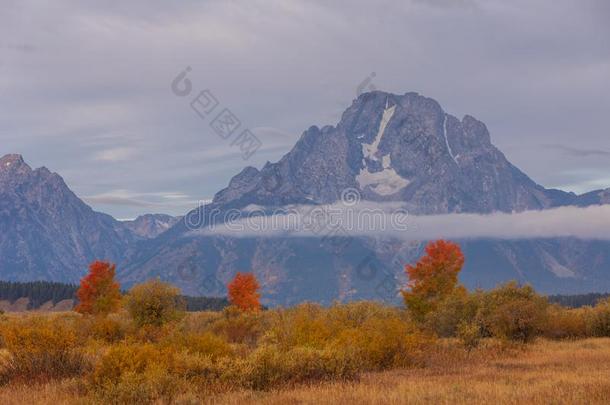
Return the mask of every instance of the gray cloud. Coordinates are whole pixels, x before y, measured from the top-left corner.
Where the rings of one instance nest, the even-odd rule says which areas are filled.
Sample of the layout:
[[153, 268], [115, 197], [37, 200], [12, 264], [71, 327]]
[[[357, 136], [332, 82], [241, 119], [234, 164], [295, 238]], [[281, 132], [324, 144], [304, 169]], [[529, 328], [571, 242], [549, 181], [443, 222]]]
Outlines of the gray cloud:
[[[246, 164], [258, 167], [282, 157], [308, 126], [333, 124], [355, 96], [359, 85], [374, 71], [373, 86], [378, 89], [399, 93], [416, 91], [438, 100], [447, 112], [460, 116], [468, 113], [487, 123], [494, 141], [514, 163], [543, 185], [573, 187], [579, 191], [610, 177], [610, 163], [604, 154], [581, 155], [540, 150], [540, 144], [575, 145], [585, 151], [608, 151], [607, 112], [610, 107], [610, 25], [610, 8], [605, 0], [426, 1], [290, 0], [189, 1], [176, 3], [162, 1], [92, 2], [26, 0], [4, 4], [0, 16], [0, 38], [12, 38], [0, 48], [0, 153], [19, 152], [34, 166], [46, 166], [62, 175], [78, 195], [100, 195], [120, 188], [135, 195], [163, 190], [177, 190], [196, 199], [214, 195]], [[192, 66], [192, 82], [196, 89], [211, 89], [225, 107], [232, 109], [246, 128], [274, 128], [286, 137], [267, 132], [262, 149], [246, 163], [230, 144], [220, 139], [190, 108], [187, 101], [171, 94], [170, 82], [186, 66]], [[131, 217], [148, 208], [94, 203], [94, 207], [119, 217]], [[178, 206], [169, 209], [171, 214], [184, 214]]]
[[394, 238], [404, 240], [463, 239], [493, 238], [498, 239], [508, 239], [572, 237], [584, 239], [610, 240], [610, 205], [585, 207], [564, 207], [540, 211], [529, 211], [517, 213], [469, 214], [454, 214], [423, 216], [408, 216], [394, 205], [368, 204], [351, 207], [336, 205], [315, 208], [321, 212], [313, 215], [311, 206], [292, 207], [289, 211], [298, 215], [283, 214], [263, 216], [231, 217], [229, 223], [192, 231], [189, 236], [227, 235], [235, 237], [252, 237], [256, 236], [281, 237], [322, 237], [340, 228], [343, 235]]
[[150, 207], [154, 205], [154, 204], [148, 202], [127, 198], [115, 196], [107, 195], [105, 196], [94, 196], [84, 197], [84, 201], [90, 204], [113, 205], [125, 206], [138, 207]]
[[106, 212], [110, 211], [117, 206], [122, 208], [128, 215], [120, 218], [135, 218], [141, 212], [153, 213], [174, 212], [187, 212], [202, 205], [209, 203], [211, 199], [204, 199], [198, 200], [179, 192], [162, 192], [134, 193], [127, 190], [116, 189], [105, 193], [82, 197], [87, 204], [97, 207], [102, 207], [101, 211]]
[[4, 48], [20, 52], [32, 52], [36, 50], [36, 47], [30, 44], [25, 43], [23, 44], [10, 44], [0, 45], [0, 48]]
[[544, 148], [549, 148], [558, 150], [569, 156], [579, 157], [583, 157], [598, 156], [606, 157], [610, 156], [610, 151], [606, 150], [592, 149], [585, 149], [572, 147], [564, 145], [556, 144], [547, 144], [541, 146]]

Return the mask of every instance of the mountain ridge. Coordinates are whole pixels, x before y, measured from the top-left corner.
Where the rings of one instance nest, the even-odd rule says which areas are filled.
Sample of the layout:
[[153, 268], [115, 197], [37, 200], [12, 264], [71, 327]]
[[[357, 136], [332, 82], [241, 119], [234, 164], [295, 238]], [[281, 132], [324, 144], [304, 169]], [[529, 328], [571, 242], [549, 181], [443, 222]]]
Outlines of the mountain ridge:
[[[422, 214], [516, 212], [574, 205], [603, 204], [607, 189], [581, 195], [542, 187], [509, 162], [493, 144], [486, 125], [469, 115], [460, 120], [444, 112], [436, 101], [410, 92], [402, 96], [376, 91], [360, 95], [345, 112], [337, 126], [312, 126], [305, 131], [292, 149], [276, 163], [267, 162], [261, 170], [248, 166], [231, 179], [228, 186], [217, 193], [211, 203], [186, 215], [187, 222], [192, 224], [191, 218], [200, 219], [198, 227], [206, 227], [212, 220], [207, 214], [255, 206], [274, 207], [294, 204], [317, 205], [337, 202], [345, 189], [357, 189], [363, 200], [404, 202], [411, 213]], [[206, 293], [222, 293], [224, 285], [237, 270], [250, 269], [263, 281], [263, 290], [269, 304], [278, 303], [288, 304], [310, 299], [327, 302], [333, 299], [379, 298], [378, 288], [384, 281], [363, 280], [361, 264], [369, 258], [367, 266], [377, 268], [376, 274], [397, 286], [405, 281], [402, 266], [422, 254], [423, 244], [387, 240], [379, 242], [368, 238], [354, 238], [347, 252], [339, 256], [324, 249], [324, 238], [291, 238], [287, 240], [264, 238], [190, 237], [192, 227], [181, 221], [159, 238], [144, 242], [125, 262], [125, 278], [131, 282], [150, 275], [167, 279], [192, 292], [204, 287]], [[498, 282], [512, 278], [547, 289], [556, 285], [561, 293], [599, 287], [599, 279], [588, 279], [586, 269], [591, 266], [590, 274], [602, 272], [605, 285], [610, 285], [606, 272], [610, 269], [609, 244], [565, 239], [514, 241], [461, 241], [469, 259], [463, 277], [469, 286], [493, 286]], [[485, 266], [496, 267], [490, 274], [486, 272]]]
[[76, 282], [85, 273], [88, 265], [94, 258], [122, 262], [127, 250], [143, 237], [109, 215], [95, 211], [74, 194], [59, 175], [50, 171], [45, 167], [33, 169], [26, 163], [21, 155], [9, 154], [0, 158], [0, 250], [0, 275], [3, 279], [19, 281], [46, 280]]
[[[187, 295], [223, 295], [227, 283], [237, 271], [253, 271], [261, 281], [266, 304], [290, 304], [310, 299], [329, 304], [333, 299], [396, 298], [397, 286], [405, 283], [402, 266], [421, 255], [424, 243], [370, 238], [352, 238], [340, 254], [327, 234], [316, 238], [232, 238], [221, 235], [192, 237], [192, 229], [209, 226], [211, 211], [241, 210], [252, 205], [271, 207], [331, 204], [339, 201], [345, 189], [356, 190], [364, 201], [403, 203], [410, 213], [423, 214], [518, 212], [572, 205], [583, 206], [610, 203], [610, 189], [593, 191], [581, 195], [542, 187], [517, 168], [492, 143], [486, 124], [467, 114], [461, 120], [445, 112], [435, 100], [412, 93], [399, 95], [376, 91], [362, 94], [346, 109], [336, 126], [309, 127], [288, 153], [275, 163], [267, 162], [261, 169], [246, 167], [230, 180], [229, 184], [215, 195], [211, 203], [187, 213], [182, 221], [165, 215], [144, 215], [133, 221], [120, 221], [91, 209], [71, 192], [60, 176], [44, 168], [32, 170], [19, 155], [7, 155], [0, 159], [0, 224], [5, 232], [0, 237], [0, 277], [17, 280], [38, 279], [77, 281], [91, 259], [106, 259], [119, 262], [119, 277], [127, 286], [156, 276], [179, 285]], [[488, 286], [513, 278], [550, 292], [579, 292], [610, 288], [610, 243], [603, 241], [582, 241], [570, 237], [520, 241], [460, 240], [468, 258], [462, 278], [469, 287]]]
[[[496, 211], [511, 212], [573, 204], [579, 198], [573, 193], [545, 188], [537, 184], [507, 160], [503, 154], [491, 143], [489, 131], [483, 123], [468, 115], [461, 120], [444, 112], [437, 102], [414, 93], [407, 93], [402, 96], [377, 91], [363, 94], [346, 110], [337, 126], [312, 126], [302, 134], [295, 147], [276, 163], [268, 163], [260, 170], [248, 166], [232, 179], [227, 187], [214, 196], [213, 205], [231, 204], [238, 208], [251, 204], [272, 205], [307, 203], [330, 203], [337, 200], [345, 187], [361, 189], [363, 199], [378, 201], [407, 201], [412, 203], [413, 212], [424, 214], [460, 212], [473, 212], [484, 213]], [[385, 104], [391, 100], [399, 106], [386, 126], [375, 152], [396, 165], [395, 172], [409, 183], [402, 189], [388, 196], [377, 193], [369, 186], [362, 188], [357, 179], [364, 166], [375, 173], [383, 173], [383, 167], [378, 160], [374, 161], [362, 155], [362, 145], [370, 146], [379, 131]], [[488, 194], [494, 187], [504, 194], [491, 201], [469, 201], [468, 195]], [[342, 151], [346, 161], [338, 161], [332, 157], [338, 149]], [[501, 190], [504, 183], [517, 183], [518, 189]], [[431, 179], [438, 176], [447, 178], [443, 184], [435, 184]], [[491, 163], [497, 164], [497, 178], [492, 177]], [[449, 194], [459, 197], [460, 201], [450, 201]], [[479, 187], [470, 187], [465, 178]], [[450, 173], [457, 166], [461, 173]], [[419, 142], [422, 137], [428, 141]]]

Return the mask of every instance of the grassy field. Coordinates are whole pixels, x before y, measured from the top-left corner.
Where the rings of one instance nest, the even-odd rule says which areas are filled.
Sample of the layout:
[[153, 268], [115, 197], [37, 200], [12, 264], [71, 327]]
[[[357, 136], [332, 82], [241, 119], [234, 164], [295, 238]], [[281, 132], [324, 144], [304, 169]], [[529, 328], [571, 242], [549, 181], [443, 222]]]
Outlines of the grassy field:
[[[558, 404], [610, 404], [610, 338], [593, 338], [573, 341], [553, 341], [541, 339], [527, 346], [516, 346], [497, 354], [496, 350], [477, 349], [469, 354], [457, 355], [441, 351], [430, 357], [426, 368], [369, 373], [363, 374], [357, 382], [321, 383], [268, 391], [239, 391], [218, 395], [201, 396], [194, 394], [184, 394], [174, 399], [177, 404], [205, 403], [242, 404], [254, 403], [273, 404], [398, 404], [406, 403], [467, 404], [511, 403]], [[77, 380], [66, 380], [59, 382], [37, 385], [25, 384], [11, 384], [0, 389], [0, 404], [66, 404], [89, 403], [91, 399], [85, 396]]]
[[179, 404], [222, 403], [310, 404], [428, 403], [432, 404], [545, 403], [610, 403], [610, 300], [600, 301], [595, 306], [573, 309], [549, 304], [546, 298], [537, 294], [531, 287], [508, 283], [492, 290], [469, 292], [460, 287], [448, 292], [442, 300], [415, 300], [403, 308], [367, 301], [334, 304], [326, 307], [315, 303], [303, 303], [289, 308], [245, 309], [233, 304], [221, 311], [185, 312], [177, 289], [156, 279], [133, 288], [125, 297], [118, 296], [112, 312], [99, 313], [61, 312], [37, 312], [0, 315], [0, 404]]
[[287, 403], [368, 404], [400, 404], [404, 403], [465, 404], [513, 403], [556, 404], [590, 403], [606, 404], [610, 402], [610, 338], [566, 342], [538, 341], [520, 353], [497, 359], [472, 361], [464, 365], [449, 365], [437, 364], [427, 369], [407, 370], [365, 374], [358, 383], [338, 383], [318, 385], [268, 393], [245, 392], [223, 396], [212, 401], [231, 404], [250, 403], [283, 404]]

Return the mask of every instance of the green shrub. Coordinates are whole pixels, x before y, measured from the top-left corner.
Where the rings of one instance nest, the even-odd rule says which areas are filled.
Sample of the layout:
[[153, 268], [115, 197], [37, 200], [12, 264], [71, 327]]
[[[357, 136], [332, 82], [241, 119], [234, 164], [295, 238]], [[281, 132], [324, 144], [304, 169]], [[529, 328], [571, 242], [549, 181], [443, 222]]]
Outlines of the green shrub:
[[457, 336], [464, 347], [469, 351], [470, 351], [479, 346], [481, 339], [481, 329], [479, 324], [472, 322], [462, 321], [457, 327]]
[[449, 296], [439, 303], [434, 311], [429, 312], [426, 316], [424, 324], [426, 329], [434, 332], [440, 337], [453, 337], [457, 335], [458, 331], [458, 326], [462, 323], [472, 323], [478, 310], [478, 293], [470, 294], [464, 287], [457, 287]]
[[179, 289], [157, 279], [153, 279], [141, 284], [134, 286], [130, 291], [125, 300], [126, 307], [136, 326], [140, 327], [147, 326], [159, 327], [169, 322], [179, 320], [184, 314], [184, 304], [181, 298]]
[[510, 282], [483, 294], [481, 305], [477, 314], [477, 319], [482, 328], [483, 332], [493, 336], [515, 341], [526, 342], [543, 332], [546, 320], [548, 302], [546, 298], [537, 294], [530, 285], [519, 287], [516, 282]]

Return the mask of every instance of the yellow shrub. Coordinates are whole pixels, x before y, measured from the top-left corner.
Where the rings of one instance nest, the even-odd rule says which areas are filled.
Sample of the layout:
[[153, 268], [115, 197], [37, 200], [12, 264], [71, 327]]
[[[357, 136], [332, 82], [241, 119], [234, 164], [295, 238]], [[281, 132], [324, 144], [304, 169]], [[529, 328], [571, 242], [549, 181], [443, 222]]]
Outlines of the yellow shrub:
[[356, 378], [358, 370], [353, 359], [331, 351], [300, 347], [285, 351], [276, 346], [262, 345], [246, 359], [238, 359], [222, 364], [221, 379], [226, 382], [231, 382], [239, 387], [260, 390], [264, 390], [281, 386], [313, 381], [345, 379]]
[[464, 347], [469, 351], [470, 351], [478, 346], [481, 340], [481, 333], [480, 326], [476, 323], [472, 322], [462, 321], [457, 327], [457, 336]]
[[374, 318], [393, 318], [408, 319], [405, 312], [396, 308], [383, 305], [379, 303], [370, 301], [357, 301], [349, 303], [341, 304], [336, 303], [326, 310], [326, 315], [332, 323], [335, 330], [339, 328], [343, 329], [347, 328], [360, 326], [368, 320]]
[[432, 338], [424, 335], [416, 329], [414, 325], [404, 320], [397, 318], [371, 318], [364, 322], [361, 326], [344, 330], [333, 340], [331, 347], [338, 352], [354, 353], [355, 358], [357, 358], [360, 370], [381, 370], [396, 367], [407, 367], [416, 365], [425, 346], [431, 342]]
[[183, 385], [181, 380], [167, 371], [163, 366], [156, 365], [152, 365], [140, 373], [132, 372], [128, 372], [122, 375], [120, 379], [112, 383], [108, 383], [98, 387], [93, 393], [99, 398], [101, 403], [114, 404], [149, 404], [159, 400], [165, 403], [172, 403], [175, 396], [181, 389]]
[[[219, 385], [221, 375], [227, 364], [232, 363], [234, 359], [229, 357], [221, 357], [213, 359], [209, 356], [197, 353], [191, 353], [184, 351], [175, 353], [172, 373], [200, 387], [205, 386], [210, 387]], [[227, 387], [232, 386], [237, 386], [233, 380], [230, 384], [226, 384]]]
[[225, 337], [229, 342], [236, 343], [245, 343], [251, 345], [255, 345], [258, 339], [263, 333], [265, 326], [265, 313], [249, 311], [247, 312], [241, 311], [234, 307], [226, 307], [222, 313], [222, 317], [212, 322], [211, 329], [214, 333]]
[[120, 343], [110, 347], [99, 359], [89, 379], [92, 390], [103, 402], [116, 403], [149, 403], [162, 398], [165, 402], [170, 402], [182, 383], [180, 376], [175, 374], [175, 353], [170, 349], [162, 349], [152, 344], [134, 344]]
[[592, 314], [590, 321], [590, 325], [591, 331], [594, 336], [605, 337], [610, 337], [610, 298], [599, 301], [593, 309]]
[[127, 341], [136, 341], [148, 343], [156, 343], [162, 341], [172, 335], [176, 332], [175, 324], [171, 323], [160, 326], [154, 325], [148, 325], [138, 326], [131, 324], [125, 339]]
[[458, 326], [463, 323], [472, 323], [476, 315], [478, 308], [478, 293], [470, 294], [463, 288], [456, 288], [453, 292], [438, 304], [435, 309], [427, 314], [424, 322], [426, 329], [434, 332], [440, 337], [453, 337], [458, 335]]
[[81, 374], [86, 370], [88, 365], [79, 346], [78, 336], [73, 326], [69, 322], [56, 321], [49, 318], [36, 317], [10, 321], [4, 324], [1, 332], [3, 341], [9, 355], [3, 359], [0, 379], [4, 382], [15, 380], [47, 380], [68, 377]]
[[104, 342], [113, 343], [120, 341], [125, 337], [127, 330], [127, 326], [115, 318], [105, 317], [92, 317], [82, 320], [80, 324], [82, 328], [81, 332], [84, 336], [100, 340]]
[[497, 337], [515, 341], [526, 342], [543, 332], [547, 319], [548, 300], [537, 294], [530, 285], [520, 286], [515, 282], [509, 282], [483, 294], [477, 316], [477, 320], [482, 327], [483, 331]]
[[298, 346], [320, 348], [324, 347], [332, 335], [331, 326], [328, 317], [328, 311], [317, 304], [305, 303], [289, 309], [279, 309], [274, 311], [270, 328], [267, 332], [264, 339], [269, 344], [277, 345], [285, 350]]
[[587, 337], [589, 334], [587, 320], [589, 316], [590, 310], [589, 308], [581, 308], [575, 309], [565, 308], [558, 305], [554, 305], [549, 307], [545, 329], [545, 336], [555, 339]]
[[211, 331], [212, 325], [219, 319], [224, 316], [222, 312], [202, 311], [204, 312], [190, 312], [186, 314], [182, 321], [180, 325], [181, 330], [188, 333], [202, 333]]
[[202, 355], [214, 359], [222, 357], [228, 357], [232, 355], [233, 351], [230, 345], [222, 338], [209, 332], [201, 334], [187, 333], [177, 333], [161, 342], [162, 346], [172, 348], [175, 350], [183, 350], [189, 353]]
[[293, 347], [308, 347], [321, 349], [325, 347], [344, 331], [354, 328], [358, 328], [374, 319], [389, 319], [406, 320], [405, 313], [393, 308], [376, 303], [363, 301], [346, 304], [335, 304], [329, 308], [325, 308], [317, 304], [309, 303], [302, 304], [292, 308], [272, 311], [271, 325], [264, 338], [265, 343], [277, 345], [286, 350]]
[[99, 360], [89, 380], [91, 390], [102, 402], [123, 403], [149, 403], [157, 401], [164, 403], [171, 403], [176, 395], [195, 386], [218, 386], [222, 372], [221, 361], [214, 360], [209, 356], [174, 348], [164, 343], [160, 345], [148, 343], [143, 344], [133, 343], [122, 343], [112, 346]]
[[152, 279], [144, 283], [136, 285], [132, 288], [124, 299], [126, 308], [133, 320], [136, 326], [140, 327], [147, 326], [159, 327], [167, 323], [181, 319], [184, 315], [184, 309], [185, 305], [180, 296], [180, 290], [170, 284], [161, 281], [157, 279]]
[[108, 350], [101, 358], [96, 365], [91, 377], [94, 384], [103, 385], [110, 383], [117, 383], [126, 375], [131, 373], [142, 374], [148, 369], [153, 367], [160, 366], [167, 368], [171, 366], [173, 359], [173, 351], [163, 351], [151, 344], [133, 344], [121, 343], [111, 346]]
[[133, 402], [140, 398], [145, 402], [161, 399], [168, 401], [181, 389], [189, 385], [212, 390], [222, 390], [244, 388], [265, 390], [277, 386], [312, 381], [354, 378], [358, 371], [352, 358], [327, 350], [300, 348], [284, 351], [275, 346], [261, 346], [245, 358], [223, 356], [215, 359], [209, 355], [194, 351], [176, 350], [172, 348], [150, 344], [139, 345], [122, 343], [111, 347], [99, 360], [90, 379], [92, 389], [98, 397], [108, 400], [115, 398], [117, 402]]

